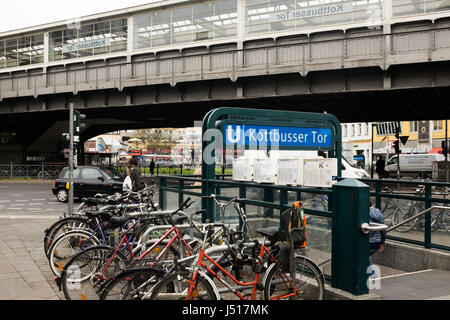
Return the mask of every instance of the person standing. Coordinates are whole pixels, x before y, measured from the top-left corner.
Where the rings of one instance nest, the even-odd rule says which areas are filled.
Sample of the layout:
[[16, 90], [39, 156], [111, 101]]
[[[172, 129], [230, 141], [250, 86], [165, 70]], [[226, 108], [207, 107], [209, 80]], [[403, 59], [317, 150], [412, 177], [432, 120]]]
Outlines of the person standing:
[[143, 189], [142, 186], [140, 176], [140, 171], [138, 167], [138, 161], [134, 156], [131, 160], [130, 158], [126, 171], [126, 176], [129, 176], [131, 180], [132, 184], [132, 191], [135, 192], [139, 191]]
[[[386, 238], [386, 231], [374, 231], [369, 233], [369, 258], [377, 252], [384, 252], [384, 245]], [[374, 223], [381, 224], [385, 224], [384, 219], [382, 212], [378, 209], [374, 207], [372, 203], [370, 203], [370, 221]], [[371, 261], [369, 261], [370, 265], [369, 268], [369, 272], [371, 277], [376, 278], [380, 276], [376, 271], [376, 270], [373, 266]]]
[[379, 179], [383, 179], [383, 178], [385, 175], [385, 162], [383, 157], [381, 156], [379, 156], [377, 161], [376, 164], [376, 172], [378, 175]]
[[150, 170], [150, 172], [153, 177], [154, 174], [155, 167], [155, 163], [154, 159], [152, 159], [150, 165], [149, 164]]
[[[370, 249], [369, 256], [371, 256], [377, 252], [379, 252], [377, 251], [383, 252], [384, 248], [384, 244], [386, 239], [386, 231], [376, 231], [374, 232], [370, 232]], [[378, 209], [374, 207], [372, 203], [371, 202], [370, 211], [370, 221], [379, 224], [385, 224], [384, 218], [382, 212]]]

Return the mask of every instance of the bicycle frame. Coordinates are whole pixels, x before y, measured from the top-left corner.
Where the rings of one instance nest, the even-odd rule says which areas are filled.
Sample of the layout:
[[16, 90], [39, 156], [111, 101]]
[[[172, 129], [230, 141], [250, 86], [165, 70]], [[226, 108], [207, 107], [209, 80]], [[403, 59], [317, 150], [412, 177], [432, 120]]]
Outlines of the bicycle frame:
[[[174, 236], [164, 248], [151, 265], [152, 267], [159, 261], [162, 256], [170, 247], [176, 240], [181, 240], [186, 247], [189, 255], [192, 255], [188, 245], [181, 235], [177, 227], [173, 226], [167, 233], [160, 238], [157, 242], [144, 252], [141, 256], [137, 258], [136, 261], [140, 261], [146, 256], [168, 237], [171, 233], [175, 232]], [[126, 243], [127, 248], [132, 260], [136, 259], [126, 236], [126, 234], [135, 226], [131, 226], [125, 233], [112, 256], [103, 269], [99, 277], [102, 279], [105, 272], [117, 253], [120, 249], [123, 242], [127, 242]]]
[[142, 259], [152, 251], [161, 243], [167, 238], [168, 238], [170, 234], [174, 232], [175, 234], [171, 240], [169, 242], [163, 249], [160, 254], [156, 257], [155, 261], [151, 264], [152, 268], [157, 262], [176, 240], [181, 240], [185, 247], [186, 247], [187, 253], [190, 257], [192, 255], [191, 250], [190, 252], [189, 246], [185, 240], [181, 235], [179, 229], [175, 226], [173, 226], [170, 230], [165, 233], [159, 240], [143, 253], [137, 260], [141, 260]]
[[[204, 259], [206, 259], [219, 269], [225, 276], [233, 281], [237, 285], [241, 287], [252, 287], [251, 300], [255, 300], [256, 292], [260, 275], [260, 273], [256, 272], [254, 280], [248, 283], [244, 283], [238, 280], [220, 265], [203, 250], [201, 250], [199, 254], [199, 258], [192, 277], [192, 279], [187, 281], [190, 284], [188, 293], [185, 300], [193, 299], [196, 291], [195, 282], [200, 268], [205, 269], [216, 278], [232, 292], [242, 300], [246, 300], [245, 297], [235, 290], [223, 279], [209, 267], [205, 264]], [[258, 258], [258, 266], [262, 265], [261, 261], [263, 260], [265, 253], [267, 258], [265, 262], [270, 259], [273, 263], [277, 263], [275, 258], [264, 244], [262, 244], [260, 250]], [[285, 277], [284, 281], [286, 285], [290, 285], [294, 290], [295, 292], [274, 298], [274, 300], [283, 299], [297, 295], [298, 290], [289, 278]]]

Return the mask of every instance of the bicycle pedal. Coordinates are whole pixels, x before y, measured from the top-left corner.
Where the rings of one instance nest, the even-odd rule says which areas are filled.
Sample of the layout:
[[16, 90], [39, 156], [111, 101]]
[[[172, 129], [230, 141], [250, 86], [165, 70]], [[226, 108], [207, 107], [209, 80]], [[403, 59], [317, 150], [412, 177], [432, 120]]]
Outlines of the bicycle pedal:
[[264, 286], [260, 283], [257, 283], [256, 285], [256, 289], [259, 291], [263, 291], [264, 290]]
[[54, 280], [59, 289], [60, 293], [62, 290], [61, 279], [59, 277], [55, 277]]

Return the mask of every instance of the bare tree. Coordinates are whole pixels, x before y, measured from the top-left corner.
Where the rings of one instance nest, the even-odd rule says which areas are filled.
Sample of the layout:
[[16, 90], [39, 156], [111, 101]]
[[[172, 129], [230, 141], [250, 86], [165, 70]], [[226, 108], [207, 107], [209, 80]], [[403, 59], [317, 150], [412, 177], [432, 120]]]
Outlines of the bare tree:
[[176, 144], [176, 142], [172, 140], [171, 134], [165, 134], [163, 129], [142, 129], [137, 132], [135, 137], [142, 140], [146, 148], [149, 152], [153, 151], [155, 153], [161, 153], [162, 150], [171, 150]]

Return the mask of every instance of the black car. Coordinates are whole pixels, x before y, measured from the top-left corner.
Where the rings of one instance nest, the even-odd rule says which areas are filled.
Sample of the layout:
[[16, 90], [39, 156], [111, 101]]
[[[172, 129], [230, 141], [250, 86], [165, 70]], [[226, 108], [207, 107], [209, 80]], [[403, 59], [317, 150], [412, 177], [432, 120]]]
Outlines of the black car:
[[[123, 178], [111, 168], [94, 166], [79, 166], [74, 171], [74, 198], [79, 198], [92, 197], [99, 193], [111, 195], [117, 193], [121, 193], [123, 188]], [[69, 168], [65, 167], [61, 172], [57, 179], [54, 182], [52, 190], [53, 194], [56, 195], [58, 201], [63, 202], [68, 202], [68, 190], [66, 189], [66, 185], [69, 180]]]

